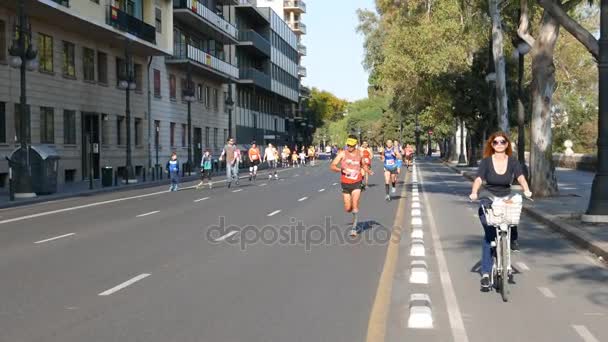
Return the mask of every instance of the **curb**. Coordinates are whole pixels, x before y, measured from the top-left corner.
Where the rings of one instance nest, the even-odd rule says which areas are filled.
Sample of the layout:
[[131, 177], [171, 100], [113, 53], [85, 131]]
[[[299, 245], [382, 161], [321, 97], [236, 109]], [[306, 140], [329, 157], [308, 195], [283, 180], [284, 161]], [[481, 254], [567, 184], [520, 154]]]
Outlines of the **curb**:
[[[586, 232], [581, 230], [575, 226], [562, 221], [554, 215], [547, 214], [537, 209], [524, 206], [522, 210], [535, 220], [564, 235], [571, 241], [577, 245], [606, 260], [608, 260], [608, 243], [598, 242], [592, 236]], [[443, 164], [453, 171], [461, 175], [465, 178], [471, 181], [475, 180], [473, 175], [452, 166], [442, 161]]]

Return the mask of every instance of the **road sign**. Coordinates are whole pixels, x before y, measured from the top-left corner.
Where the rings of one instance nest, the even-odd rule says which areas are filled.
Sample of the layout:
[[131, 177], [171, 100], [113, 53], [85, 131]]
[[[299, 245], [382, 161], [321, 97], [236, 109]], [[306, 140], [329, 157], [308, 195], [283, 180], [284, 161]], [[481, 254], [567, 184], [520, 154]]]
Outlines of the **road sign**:
[[429, 135], [433, 135], [433, 131], [431, 130], [429, 130], [428, 133]]

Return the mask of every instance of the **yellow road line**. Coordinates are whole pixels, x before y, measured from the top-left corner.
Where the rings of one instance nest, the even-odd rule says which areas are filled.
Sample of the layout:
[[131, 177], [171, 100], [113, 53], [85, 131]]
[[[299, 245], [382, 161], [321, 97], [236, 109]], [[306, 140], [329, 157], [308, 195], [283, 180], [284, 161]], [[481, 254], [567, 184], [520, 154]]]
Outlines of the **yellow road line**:
[[410, 173], [406, 173], [405, 181], [401, 193], [401, 197], [398, 204], [392, 231], [383, 268], [378, 285], [368, 324], [367, 337], [366, 342], [384, 342], [386, 335], [386, 325], [389, 312], [391, 299], [393, 282], [399, 254], [399, 245], [403, 230], [402, 224], [404, 224], [405, 200], [407, 192], [406, 184]]

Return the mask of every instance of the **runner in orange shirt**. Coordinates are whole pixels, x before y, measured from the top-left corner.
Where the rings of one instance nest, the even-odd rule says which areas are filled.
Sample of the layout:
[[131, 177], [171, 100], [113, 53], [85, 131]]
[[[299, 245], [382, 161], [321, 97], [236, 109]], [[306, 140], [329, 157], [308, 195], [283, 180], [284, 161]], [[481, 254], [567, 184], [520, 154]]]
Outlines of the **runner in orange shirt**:
[[249, 181], [253, 181], [255, 182], [257, 175], [257, 171], [259, 163], [260, 165], [261, 155], [259, 149], [257, 146], [255, 141], [253, 141], [249, 150], [248, 151], [248, 156], [251, 163], [251, 165], [249, 168]]

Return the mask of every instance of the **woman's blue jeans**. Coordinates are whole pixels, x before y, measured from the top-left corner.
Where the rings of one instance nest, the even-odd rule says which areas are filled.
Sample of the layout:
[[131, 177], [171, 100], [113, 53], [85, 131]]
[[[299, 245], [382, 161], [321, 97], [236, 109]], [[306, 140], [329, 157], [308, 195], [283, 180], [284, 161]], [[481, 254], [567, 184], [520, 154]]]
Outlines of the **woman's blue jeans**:
[[[482, 204], [486, 208], [492, 205], [492, 200], [483, 197], [480, 201], [480, 205], [478, 210], [478, 214], [482, 225], [484, 230], [484, 236], [482, 239], [482, 248], [481, 271], [482, 275], [484, 274], [488, 274], [491, 272], [493, 264], [491, 246], [491, 242], [496, 240], [496, 228], [488, 225], [485, 214], [482, 208]], [[517, 240], [518, 234], [517, 227], [513, 227], [511, 231], [511, 241]]]

